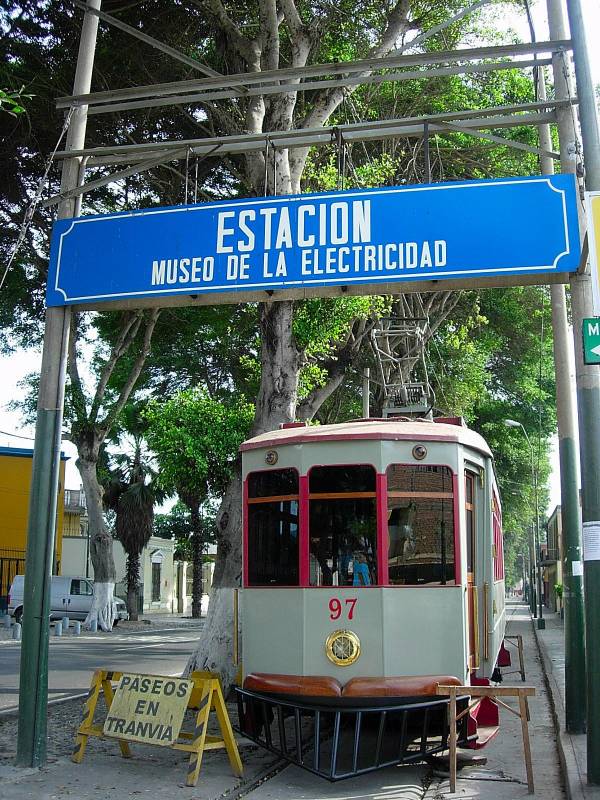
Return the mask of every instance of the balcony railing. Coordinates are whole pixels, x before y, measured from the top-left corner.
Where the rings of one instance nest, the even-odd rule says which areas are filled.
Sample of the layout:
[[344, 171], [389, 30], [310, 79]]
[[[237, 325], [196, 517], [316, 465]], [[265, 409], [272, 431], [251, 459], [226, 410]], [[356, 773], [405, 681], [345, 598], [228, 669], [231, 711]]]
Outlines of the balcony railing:
[[64, 505], [67, 510], [86, 510], [86, 502], [85, 493], [81, 490], [65, 490], [64, 495]]

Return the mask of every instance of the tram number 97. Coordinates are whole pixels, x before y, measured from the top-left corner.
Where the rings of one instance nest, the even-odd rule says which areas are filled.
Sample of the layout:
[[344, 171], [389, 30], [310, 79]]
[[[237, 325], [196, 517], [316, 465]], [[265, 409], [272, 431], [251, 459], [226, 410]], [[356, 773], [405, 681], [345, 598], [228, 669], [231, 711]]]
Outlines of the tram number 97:
[[338, 598], [331, 598], [329, 602], [330, 620], [339, 620], [345, 610], [346, 619], [350, 620], [353, 619], [355, 607], [357, 602], [357, 598], [346, 598], [343, 602]]

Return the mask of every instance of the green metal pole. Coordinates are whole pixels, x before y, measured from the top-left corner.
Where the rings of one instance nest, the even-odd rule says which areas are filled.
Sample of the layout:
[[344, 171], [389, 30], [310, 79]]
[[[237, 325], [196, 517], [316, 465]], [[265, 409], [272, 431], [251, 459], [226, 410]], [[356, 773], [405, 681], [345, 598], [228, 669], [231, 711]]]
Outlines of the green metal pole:
[[[45, 764], [46, 756], [50, 580], [52, 574], [60, 461], [60, 449], [66, 368], [71, 312], [70, 308], [47, 309], [40, 380], [28, 520], [24, 594], [23, 633], [20, 668], [19, 719], [16, 763], [20, 766], [36, 767]], [[85, 94], [90, 91], [93, 61], [99, 17], [86, 13], [83, 21], [73, 94]], [[76, 150], [84, 146], [87, 117], [87, 105], [73, 110], [67, 138], [67, 149]], [[76, 187], [81, 180], [79, 159], [68, 159], [64, 162], [61, 183], [61, 191]], [[75, 215], [74, 201], [61, 201], [58, 214], [61, 219]], [[89, 0], [88, 7], [100, 10], [101, 0]]]
[[[581, 460], [583, 537], [586, 639], [587, 697], [587, 775], [589, 784], [600, 785], [600, 685], [598, 678], [600, 671], [600, 549], [597, 545], [597, 538], [600, 533], [600, 372], [597, 367], [585, 365], [583, 357], [582, 327], [584, 318], [593, 316], [593, 308], [589, 264], [587, 271], [575, 277], [572, 284], [573, 318], [576, 360]], [[574, 55], [585, 170], [585, 189], [593, 191], [600, 191], [600, 138], [594, 88], [589, 63], [580, 0], [566, 0]]]
[[[568, 323], [566, 299], [563, 285], [551, 285], [552, 318], [554, 334], [561, 497], [565, 666], [565, 725], [568, 732], [574, 734], [584, 733], [586, 728], [585, 625], [584, 621], [582, 535], [578, 471], [579, 452], [574, 404], [571, 390], [572, 374], [574, 370], [572, 347], [562, 333]], [[571, 107], [559, 107], [557, 112], [561, 173], [576, 174], [576, 136]], [[566, 60], [563, 55], [554, 52], [552, 59], [554, 90], [556, 100], [567, 100], [571, 94]], [[568, 39], [563, 10], [562, 0], [547, 0], [548, 17], [550, 40]], [[552, 150], [549, 127], [544, 125], [545, 138], [540, 134], [540, 146]], [[553, 159], [542, 157], [542, 165], [554, 171]], [[579, 205], [580, 229], [584, 234], [584, 220], [581, 205]]]

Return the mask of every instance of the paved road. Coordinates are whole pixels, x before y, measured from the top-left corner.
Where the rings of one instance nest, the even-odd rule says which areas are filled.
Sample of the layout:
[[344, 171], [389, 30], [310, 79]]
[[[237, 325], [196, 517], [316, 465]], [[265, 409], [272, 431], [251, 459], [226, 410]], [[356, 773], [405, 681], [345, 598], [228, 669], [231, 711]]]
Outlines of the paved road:
[[[138, 633], [89, 635], [78, 637], [51, 638], [49, 660], [49, 700], [80, 694], [88, 689], [93, 670], [99, 667], [107, 666], [115, 669], [140, 671], [161, 674], [180, 674], [201, 635], [201, 630], [187, 628]], [[0, 712], [18, 707], [18, 693], [21, 647], [19, 642], [0, 643]]]

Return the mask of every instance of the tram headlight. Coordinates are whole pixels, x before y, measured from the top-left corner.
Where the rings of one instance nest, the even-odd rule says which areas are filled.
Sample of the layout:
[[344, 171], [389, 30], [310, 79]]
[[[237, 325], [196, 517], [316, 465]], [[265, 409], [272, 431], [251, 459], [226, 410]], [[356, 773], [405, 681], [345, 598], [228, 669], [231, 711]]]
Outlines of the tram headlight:
[[427, 454], [427, 448], [421, 444], [413, 446], [412, 453], [413, 457], [417, 460], [421, 460], [425, 458]]
[[353, 632], [349, 630], [337, 630], [330, 634], [326, 640], [325, 647], [327, 658], [333, 663], [338, 666], [349, 666], [357, 661], [361, 652], [361, 645], [358, 636]]

